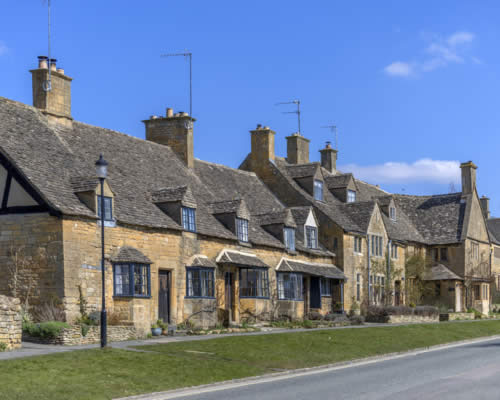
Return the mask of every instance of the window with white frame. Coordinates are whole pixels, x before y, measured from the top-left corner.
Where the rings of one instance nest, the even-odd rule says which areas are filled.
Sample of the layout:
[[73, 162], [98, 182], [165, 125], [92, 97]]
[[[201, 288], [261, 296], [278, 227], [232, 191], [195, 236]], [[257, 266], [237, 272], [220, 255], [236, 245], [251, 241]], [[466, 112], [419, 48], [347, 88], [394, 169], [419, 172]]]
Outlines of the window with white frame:
[[354, 238], [354, 252], [357, 253], [362, 253], [362, 237], [356, 236]]
[[295, 228], [285, 227], [284, 230], [284, 242], [286, 250], [295, 251]]
[[327, 278], [321, 278], [320, 281], [320, 290], [321, 296], [331, 296], [331, 280]]
[[238, 240], [242, 242], [247, 242], [249, 241], [248, 230], [248, 220], [240, 218], [236, 218], [237, 226], [236, 224], [237, 230], [237, 232]]
[[314, 199], [322, 201], [323, 199], [323, 182], [319, 180], [314, 180], [314, 190], [313, 188]]
[[310, 226], [306, 226], [306, 243], [307, 247], [311, 249], [315, 249], [318, 247], [317, 228], [315, 227]]
[[391, 246], [391, 258], [396, 259], [398, 259], [398, 246], [396, 244], [392, 243]]
[[473, 260], [479, 260], [479, 244], [474, 242], [472, 242], [471, 245], [471, 256]]
[[103, 197], [98, 194], [97, 199], [97, 203], [98, 201], [97, 208], [98, 212], [97, 213], [99, 218], [101, 218], [101, 199], [103, 198], [104, 202], [104, 220], [107, 221], [113, 221], [112, 203], [112, 199], [113, 198], [105, 196]]
[[361, 275], [362, 274], [358, 273], [356, 275], [356, 301], [358, 301], [359, 303], [361, 296]]
[[390, 216], [391, 220], [396, 221], [396, 208], [394, 207], [390, 207], [389, 212], [390, 212]]
[[381, 236], [375, 235], [371, 235], [371, 243], [370, 254], [373, 256], [381, 257], [383, 254], [383, 237]]
[[278, 299], [283, 300], [303, 300], [303, 278], [302, 274], [298, 273], [278, 272], [277, 275], [278, 295]]
[[193, 208], [186, 207], [182, 207], [182, 224], [184, 229], [191, 232], [196, 232], [195, 211], [195, 209]]
[[355, 202], [356, 200], [356, 191], [351, 190], [347, 190], [347, 202], [350, 203]]

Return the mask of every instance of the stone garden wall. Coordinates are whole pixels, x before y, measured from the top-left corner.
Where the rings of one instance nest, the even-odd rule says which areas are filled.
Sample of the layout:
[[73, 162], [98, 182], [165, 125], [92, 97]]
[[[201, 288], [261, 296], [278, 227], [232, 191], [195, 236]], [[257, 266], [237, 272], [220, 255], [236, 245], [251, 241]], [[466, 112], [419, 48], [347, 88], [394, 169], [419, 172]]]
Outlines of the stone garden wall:
[[22, 329], [22, 322], [20, 300], [13, 298], [0, 295], [0, 343], [6, 344], [8, 350], [16, 349], [21, 347]]
[[[91, 326], [85, 336], [84, 336], [80, 325], [74, 325], [69, 328], [64, 328], [58, 336], [54, 338], [37, 338], [24, 335], [23, 340], [31, 342], [47, 344], [67, 345], [70, 346], [75, 345], [94, 344], [100, 342], [100, 326]], [[136, 339], [142, 337], [134, 326], [107, 326], [107, 338], [108, 342], [124, 341]]]
[[390, 315], [389, 318], [388, 323], [396, 324], [397, 323], [420, 323], [439, 322], [439, 315], [432, 316], [410, 315]]

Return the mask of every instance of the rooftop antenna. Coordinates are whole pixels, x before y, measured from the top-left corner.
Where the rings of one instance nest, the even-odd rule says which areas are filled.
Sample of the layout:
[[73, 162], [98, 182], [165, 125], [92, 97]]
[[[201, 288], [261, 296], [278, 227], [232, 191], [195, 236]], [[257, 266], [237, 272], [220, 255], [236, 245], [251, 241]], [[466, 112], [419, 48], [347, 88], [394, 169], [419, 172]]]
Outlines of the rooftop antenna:
[[297, 111], [285, 112], [282, 113], [292, 113], [297, 114], [298, 122], [298, 132], [300, 135], [301, 131], [301, 119], [300, 114], [301, 116], [300, 105], [300, 100], [291, 100], [293, 101], [275, 103], [277, 104], [275, 105], [290, 104], [296, 104], [297, 106]]
[[189, 98], [190, 106], [189, 110], [190, 110], [189, 114], [192, 118], [192, 53], [186, 50], [182, 53], [174, 53], [162, 54], [161, 57], [166, 57], [164, 58], [171, 57], [183, 56], [189, 58], [189, 77], [190, 81], [189, 90]]
[[328, 126], [323, 126], [320, 128], [324, 128], [332, 130], [331, 131], [334, 135], [335, 143], [334, 141], [335, 147], [335, 149], [338, 150], [338, 143], [337, 126], [335, 125], [326, 125]]
[[52, 90], [51, 83], [51, 62], [52, 64], [53, 60], [51, 57], [51, 0], [47, 0], [48, 6], [48, 80], [44, 82], [43, 82], [42, 86], [43, 90], [47, 92]]

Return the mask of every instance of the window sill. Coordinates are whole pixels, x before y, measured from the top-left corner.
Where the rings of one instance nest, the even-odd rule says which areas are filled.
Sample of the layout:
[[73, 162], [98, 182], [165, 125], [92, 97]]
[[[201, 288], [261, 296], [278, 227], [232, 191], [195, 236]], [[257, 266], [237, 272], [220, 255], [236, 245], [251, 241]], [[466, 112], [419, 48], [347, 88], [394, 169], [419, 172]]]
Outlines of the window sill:
[[240, 246], [247, 247], [251, 248], [252, 246], [250, 242], [246, 242], [239, 240], [238, 243]]
[[150, 299], [153, 297], [150, 295], [146, 296], [134, 295], [114, 295], [113, 298], [120, 299]]
[[270, 297], [266, 297], [250, 296], [241, 296], [240, 294], [239, 298], [242, 299], [257, 299], [266, 300], [270, 300]]
[[287, 253], [288, 254], [292, 255], [296, 255], [299, 253], [295, 250], [285, 249]]
[[[116, 220], [105, 220], [104, 223], [104, 227], [112, 228], [116, 227]], [[102, 220], [98, 219], [98, 226], [101, 226], [101, 221]]]
[[277, 300], [282, 301], [293, 301], [301, 302], [305, 301], [302, 299], [285, 299], [281, 298]]
[[325, 297], [330, 298], [333, 296], [330, 294], [321, 294], [321, 297]]
[[215, 297], [207, 296], [185, 296], [185, 299], [191, 299], [195, 300], [200, 299], [217, 300], [216, 299]]

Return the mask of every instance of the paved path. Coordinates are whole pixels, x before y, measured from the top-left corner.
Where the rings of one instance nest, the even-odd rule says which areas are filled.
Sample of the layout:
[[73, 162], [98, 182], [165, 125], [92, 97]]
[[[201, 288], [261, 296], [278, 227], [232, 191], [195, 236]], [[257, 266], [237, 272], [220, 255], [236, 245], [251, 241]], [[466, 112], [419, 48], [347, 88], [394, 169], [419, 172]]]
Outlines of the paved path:
[[211, 385], [201, 388], [135, 397], [135, 399], [162, 400], [171, 399], [202, 400], [284, 400], [335, 399], [380, 400], [385, 399], [425, 400], [500, 399], [500, 338], [477, 341], [471, 344], [452, 345], [441, 349], [426, 350], [375, 361], [357, 363], [345, 366], [313, 370], [272, 377], [266, 377], [219, 385]]
[[[329, 328], [303, 329], [291, 329], [263, 328], [261, 332], [238, 333], [202, 335], [163, 337], [149, 339], [118, 342], [113, 342], [109, 344], [110, 347], [133, 351], [138, 351], [130, 347], [136, 346], [169, 343], [185, 341], [192, 341], [214, 339], [233, 336], [240, 336], [261, 335], [285, 333], [307, 332], [321, 330], [354, 329], [360, 329], [374, 327], [388, 327], [406, 325], [411, 324], [393, 324], [365, 323], [364, 325]], [[86, 349], [99, 348], [99, 344], [72, 346], [51, 345], [37, 344], [27, 342], [23, 342], [22, 348], [14, 351], [6, 352], [0, 352], [0, 361], [5, 360], [58, 353]], [[474, 321], [467, 321], [454, 321], [451, 323], [474, 323]]]

